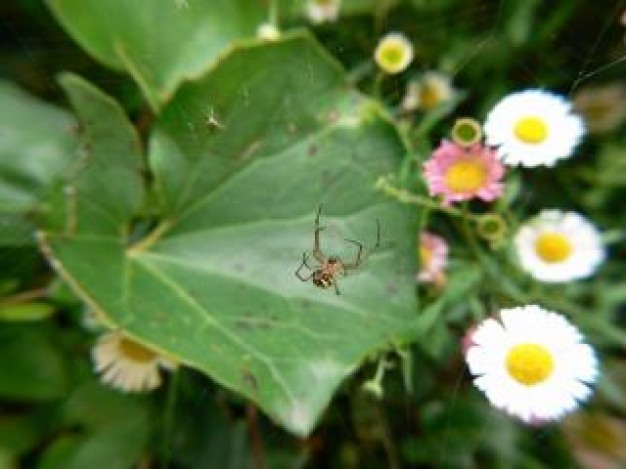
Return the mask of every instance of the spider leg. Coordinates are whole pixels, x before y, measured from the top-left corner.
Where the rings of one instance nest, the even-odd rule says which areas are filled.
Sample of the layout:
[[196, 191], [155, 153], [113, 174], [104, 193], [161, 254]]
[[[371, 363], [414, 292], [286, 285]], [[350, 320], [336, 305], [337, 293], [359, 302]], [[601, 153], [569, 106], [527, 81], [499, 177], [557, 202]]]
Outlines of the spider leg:
[[343, 266], [344, 271], [353, 270], [359, 267], [362, 261], [363, 244], [358, 241], [346, 238], [345, 240], [358, 246], [358, 250], [356, 258], [354, 262], [350, 263], [342, 263], [342, 268]]
[[377, 218], [376, 220], [377, 230], [377, 240], [375, 245], [373, 246], [372, 251], [377, 250], [379, 247], [380, 249], [380, 222]]
[[319, 233], [325, 229], [325, 227], [320, 227], [319, 220], [322, 208], [322, 206], [320, 203], [315, 221], [314, 241], [314, 245], [312, 253], [314, 257], [320, 264], [324, 264], [326, 260], [326, 256], [323, 253], [320, 243], [320, 238]]
[[[348, 263], [342, 262], [342, 266], [343, 274], [346, 275], [349, 270], [353, 270], [359, 268], [362, 263], [365, 256], [363, 253], [364, 247], [362, 243], [353, 239], [345, 238], [345, 240], [358, 246], [358, 250], [356, 258], [354, 262]], [[377, 229], [376, 242], [372, 249], [368, 251], [367, 255], [368, 255], [380, 248], [380, 222], [377, 218], [376, 223]]]
[[306, 254], [306, 252], [303, 252], [303, 257], [302, 262], [298, 268], [295, 272], [295, 276], [300, 280], [304, 282], [305, 282], [309, 281], [312, 277], [313, 276], [313, 272], [308, 275], [310, 276], [306, 277], [301, 275], [301, 271], [303, 267], [307, 267], [311, 270], [313, 270], [308, 264], [308, 260]]

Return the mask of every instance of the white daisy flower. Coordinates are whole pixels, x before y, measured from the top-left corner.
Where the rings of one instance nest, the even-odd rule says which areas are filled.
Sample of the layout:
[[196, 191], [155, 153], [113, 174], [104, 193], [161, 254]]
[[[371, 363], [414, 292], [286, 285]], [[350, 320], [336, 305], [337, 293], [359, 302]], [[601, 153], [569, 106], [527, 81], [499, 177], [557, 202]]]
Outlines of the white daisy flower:
[[339, 15], [341, 0], [308, 0], [306, 7], [306, 15], [312, 23], [317, 24], [336, 21]]
[[498, 147], [498, 153], [503, 162], [509, 165], [522, 165], [527, 167], [546, 166], [553, 166], [557, 160], [571, 156], [584, 134], [583, 120], [577, 115], [572, 113], [572, 104], [564, 98], [551, 93], [539, 90], [529, 90], [509, 95], [500, 101], [488, 114], [484, 128], [487, 144]]
[[166, 358], [138, 343], [126, 337], [120, 331], [113, 331], [102, 335], [92, 350], [92, 355], [95, 365], [95, 371], [101, 374], [101, 380], [125, 392], [138, 392], [147, 391], [157, 388], [162, 383], [159, 366], [172, 371], [178, 366], [175, 362]]
[[380, 40], [374, 52], [374, 57], [377, 64], [383, 71], [389, 74], [396, 74], [405, 70], [413, 60], [414, 52], [411, 42], [401, 33], [389, 33]]
[[626, 84], [620, 82], [616, 82], [601, 86], [599, 85], [587, 87], [577, 92], [573, 98], [573, 108], [582, 115], [585, 121], [587, 128], [590, 133], [602, 133], [609, 132], [621, 126], [626, 120]]
[[522, 226], [515, 236], [514, 242], [519, 260], [523, 269], [536, 279], [545, 282], [564, 282], [587, 277], [593, 273], [605, 258], [605, 251], [601, 241], [600, 234], [594, 226], [579, 214], [572, 212], [562, 212], [558, 210], [543, 210], [539, 215]]
[[430, 110], [442, 103], [448, 101], [453, 98], [455, 91], [453, 87], [449, 76], [439, 72], [433, 71], [425, 73], [420, 80], [409, 82], [401, 104], [402, 109], [408, 112], [420, 109], [426, 111]]
[[576, 328], [562, 316], [533, 305], [500, 310], [499, 317], [486, 319], [469, 336], [470, 345], [466, 352], [466, 359], [471, 374], [475, 376], [474, 383], [486, 396], [494, 406], [528, 423], [540, 423], [557, 420], [577, 408], [579, 404], [591, 395], [591, 387], [598, 375], [598, 365], [594, 350], [583, 342], [583, 337]]

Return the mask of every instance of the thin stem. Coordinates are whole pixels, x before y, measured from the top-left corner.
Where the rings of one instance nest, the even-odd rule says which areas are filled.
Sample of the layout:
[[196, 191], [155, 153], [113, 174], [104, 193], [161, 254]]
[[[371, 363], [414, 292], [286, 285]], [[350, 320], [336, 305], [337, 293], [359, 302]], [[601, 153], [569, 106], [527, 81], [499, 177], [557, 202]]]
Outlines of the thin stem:
[[392, 185], [385, 177], [382, 177], [376, 182], [375, 187], [390, 196], [395, 198], [400, 202], [428, 208], [432, 210], [443, 212], [449, 215], [457, 217], [462, 217], [474, 221], [478, 220], [478, 216], [471, 214], [450, 206], [444, 206], [437, 202], [426, 197], [411, 193], [403, 189], [400, 189]]
[[382, 101], [382, 84], [385, 77], [384, 73], [383, 72], [379, 70], [377, 74], [376, 75], [373, 87], [373, 97], [379, 100]]
[[278, 4], [277, 0], [270, 0], [269, 5], [269, 23], [273, 25], [274, 26], [278, 26]]
[[380, 426], [382, 429], [381, 440], [387, 459], [387, 467], [391, 469], [398, 469], [400, 466], [398, 459], [398, 453], [394, 441], [393, 435], [389, 434], [391, 433], [389, 423], [383, 407], [380, 403], [375, 403], [375, 414]]
[[462, 229], [463, 233], [469, 244], [476, 258], [480, 260], [481, 256], [480, 247], [475, 237], [474, 232], [471, 228], [469, 224], [471, 217], [477, 218], [469, 213], [467, 202], [462, 205], [461, 214], [462, 212]]
[[170, 463], [172, 447], [171, 442], [173, 432], [174, 420], [174, 415], [176, 407], [176, 403], [178, 398], [178, 392], [180, 377], [180, 371], [174, 371], [170, 377], [166, 403], [164, 414], [163, 431], [163, 457], [161, 463], [161, 468], [166, 469], [170, 467]]
[[248, 425], [248, 430], [250, 441], [252, 457], [252, 464], [255, 469], [266, 469], [265, 459], [265, 455], [262, 438], [259, 430], [258, 411], [256, 407], [252, 404], [247, 404], [246, 409], [246, 417]]
[[27, 302], [38, 299], [47, 297], [49, 293], [48, 288], [40, 288], [38, 289], [30, 290], [22, 292], [9, 296], [5, 298], [0, 301], [0, 305], [6, 306], [7, 305], [12, 305]]

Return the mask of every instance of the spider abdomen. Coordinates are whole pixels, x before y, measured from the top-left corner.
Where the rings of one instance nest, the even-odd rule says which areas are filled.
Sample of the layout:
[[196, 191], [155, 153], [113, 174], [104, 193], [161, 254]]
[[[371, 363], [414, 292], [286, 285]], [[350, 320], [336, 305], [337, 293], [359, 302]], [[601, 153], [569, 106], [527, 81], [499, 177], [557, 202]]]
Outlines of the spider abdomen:
[[312, 279], [313, 284], [321, 288], [327, 288], [333, 285], [334, 279], [332, 275], [326, 272], [325, 273], [322, 269], [318, 269], [320, 270], [315, 271]]

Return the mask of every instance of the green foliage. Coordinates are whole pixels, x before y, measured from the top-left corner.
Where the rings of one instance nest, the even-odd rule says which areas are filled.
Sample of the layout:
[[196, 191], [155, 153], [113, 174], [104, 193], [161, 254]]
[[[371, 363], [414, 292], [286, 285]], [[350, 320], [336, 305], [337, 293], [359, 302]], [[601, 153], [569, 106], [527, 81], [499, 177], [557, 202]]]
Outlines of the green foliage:
[[[504, 196], [492, 204], [475, 203], [446, 207], [427, 195], [421, 165], [459, 117], [482, 120], [493, 104], [509, 92], [534, 86], [573, 95], [588, 82], [623, 80], [623, 32], [617, 25], [622, 3], [613, 9], [577, 0], [560, 4], [447, 0], [343, 0], [338, 23], [307, 24], [305, 0], [25, 0], [0, 6], [9, 33], [0, 42], [0, 68], [8, 77], [0, 87], [0, 467], [83, 468], [169, 467], [290, 468], [317, 467], [571, 467], [589, 460], [623, 464], [626, 433], [623, 360], [626, 284], [623, 279], [624, 227], [622, 209], [625, 162], [623, 128], [586, 136], [577, 156], [552, 168], [509, 170]], [[496, 410], [473, 387], [462, 356], [468, 329], [500, 308], [535, 303], [568, 315], [600, 353], [603, 374], [590, 407], [560, 424], [531, 428]], [[610, 256], [593, 279], [561, 285], [539, 284], [520, 270], [511, 238], [520, 225], [542, 208], [579, 210], [601, 227]], [[113, 330], [179, 365], [152, 394], [126, 395], [99, 380], [94, 368], [94, 346], [100, 333]], [[294, 276], [306, 251], [314, 271], [314, 221], [320, 207], [321, 249], [349, 264], [357, 258], [356, 240], [365, 247], [360, 267], [337, 279], [340, 295]], [[416, 284], [419, 232], [432, 229], [449, 241], [451, 259], [439, 284]], [[406, 73], [383, 77], [371, 58], [378, 39], [391, 30], [405, 32], [415, 47], [415, 60]], [[407, 85], [432, 69], [449, 75], [457, 93], [431, 109], [407, 110], [401, 104]], [[502, 224], [493, 239], [478, 225], [487, 213]], [[282, 30], [277, 39], [254, 38], [263, 22]]]
[[0, 366], [3, 370], [0, 380], [0, 396], [5, 399], [20, 401], [37, 401], [48, 400], [61, 397], [67, 392], [68, 382], [66, 358], [54, 344], [53, 330], [44, 325], [30, 326], [32, 325], [3, 324], [0, 333], [3, 346], [0, 352]]
[[36, 241], [32, 235], [36, 220], [43, 217], [47, 209], [46, 201], [56, 186], [60, 184], [73, 159], [74, 141], [72, 134], [75, 125], [74, 120], [68, 112], [34, 98], [10, 83], [2, 82], [0, 86], [0, 126], [2, 130], [0, 137], [0, 245], [32, 244]]
[[[112, 108], [108, 99], [75, 79], [63, 79], [87, 135], [90, 151], [88, 169], [76, 174], [77, 222], [76, 232], [42, 235], [48, 257], [71, 285], [96, 309], [135, 338], [211, 375], [214, 379], [254, 400], [276, 420], [297, 434], [308, 434], [341, 380], [370, 352], [407, 339], [415, 321], [412, 254], [414, 229], [409, 212], [374, 191], [377, 175], [393, 171], [403, 155], [402, 146], [393, 130], [362, 97], [345, 91], [341, 70], [306, 36], [296, 35], [277, 44], [242, 48], [226, 58], [205, 79], [182, 88], [163, 112], [150, 145], [150, 160], [154, 175], [159, 206], [154, 230], [129, 248], [123, 236], [137, 198], [135, 164], [120, 121], [105, 117]], [[352, 260], [356, 250], [331, 234], [361, 240], [367, 247], [376, 244], [376, 219], [381, 221], [386, 248], [367, 257], [368, 268], [376, 270], [376, 276], [363, 271], [338, 287], [350, 294], [336, 299], [295, 281], [293, 275], [302, 251], [312, 248], [314, 215], [320, 202], [325, 205], [323, 249]], [[287, 74], [279, 67], [304, 56], [311, 75]], [[216, 129], [205, 125], [207, 109], [216, 109], [223, 120]], [[266, 70], [261, 77], [252, 79], [253, 67]], [[104, 128], [92, 129], [95, 114]], [[272, 113], [271, 126], [265, 117]], [[297, 63], [287, 69], [299, 70]]]
[[103, 2], [96, 0], [47, 0], [50, 9], [70, 34], [93, 56], [107, 66], [124, 71], [131, 75], [152, 107], [156, 109], [169, 100], [175, 90], [183, 80], [200, 76], [216, 58], [233, 40], [254, 35], [257, 27], [264, 19], [265, 10], [260, 2], [252, 0], [190, 0], [178, 3], [172, 0], [151, 0], [147, 6], [144, 0], [120, 0]]

